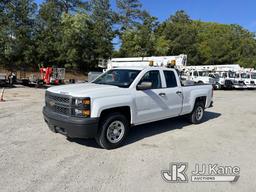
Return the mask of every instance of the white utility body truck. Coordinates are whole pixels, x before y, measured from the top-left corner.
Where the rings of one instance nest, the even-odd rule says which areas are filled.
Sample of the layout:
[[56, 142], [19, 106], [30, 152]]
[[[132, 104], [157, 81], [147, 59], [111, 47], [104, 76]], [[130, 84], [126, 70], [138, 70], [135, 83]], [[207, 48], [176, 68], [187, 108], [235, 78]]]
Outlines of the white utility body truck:
[[256, 88], [256, 85], [254, 79], [252, 79], [251, 73], [247, 72], [237, 72], [236, 74], [235, 81], [236, 83], [240, 83], [239, 82], [244, 85], [243, 88], [253, 89]]
[[63, 134], [70, 138], [95, 138], [100, 146], [107, 149], [111, 149], [119, 147], [127, 137], [130, 127], [151, 122], [179, 116], [187, 115], [191, 122], [196, 124], [201, 122], [203, 118], [205, 109], [212, 106], [213, 90], [211, 85], [196, 85], [186, 86], [182, 85], [176, 70], [163, 67], [125, 67], [121, 68], [115, 68], [108, 70], [93, 81], [89, 83], [66, 85], [48, 88], [45, 97], [45, 105], [43, 109], [44, 118], [50, 129], [55, 132]]
[[[223, 65], [207, 65], [189, 66], [185, 67], [185, 72], [189, 72], [190, 73], [189, 78], [192, 79], [197, 82], [213, 81], [211, 78], [211, 80], [206, 77], [208, 76], [214, 79], [216, 89], [222, 88], [229, 89], [238, 88], [242, 88], [242, 85], [238, 83], [235, 83], [234, 79], [235, 77], [235, 72], [236, 72], [242, 69], [241, 68], [239, 64], [227, 64]], [[194, 74], [195, 72], [203, 74], [204, 73], [204, 78], [201, 77], [201, 79], [195, 75]], [[205, 74], [209, 73], [206, 76]]]
[[214, 78], [209, 76], [211, 72], [210, 71], [202, 70], [190, 70], [186, 73], [185, 71], [185, 75], [183, 77], [188, 80], [193, 81], [198, 84], [210, 84], [214, 86], [216, 85], [216, 80]]

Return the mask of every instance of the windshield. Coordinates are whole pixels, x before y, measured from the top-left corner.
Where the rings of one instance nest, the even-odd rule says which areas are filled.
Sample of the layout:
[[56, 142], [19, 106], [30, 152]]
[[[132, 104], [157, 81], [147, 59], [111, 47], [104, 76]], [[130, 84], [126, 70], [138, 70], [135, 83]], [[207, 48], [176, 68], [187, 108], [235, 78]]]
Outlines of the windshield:
[[92, 82], [92, 83], [99, 84], [112, 85], [120, 87], [128, 88], [129, 87], [140, 72], [140, 70], [136, 70], [120, 69], [112, 69], [114, 70], [110, 70], [105, 73]]
[[243, 73], [241, 75], [242, 78], [250, 78], [249, 74]]
[[251, 76], [252, 79], [256, 79], [256, 73], [252, 73]]
[[214, 74], [215, 78], [219, 79], [220, 77], [220, 75], [216, 73]]
[[199, 72], [199, 76], [209, 76], [209, 73], [211, 72], [207, 71], [199, 71], [198, 74]]
[[229, 73], [228, 72], [229, 78], [235, 78], [236, 77], [236, 73], [234, 72], [230, 72]]

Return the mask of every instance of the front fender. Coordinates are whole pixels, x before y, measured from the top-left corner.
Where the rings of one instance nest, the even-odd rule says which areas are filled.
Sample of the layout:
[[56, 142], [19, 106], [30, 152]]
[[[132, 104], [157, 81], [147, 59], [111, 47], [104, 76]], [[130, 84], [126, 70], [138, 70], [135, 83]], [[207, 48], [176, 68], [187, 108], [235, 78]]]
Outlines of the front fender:
[[134, 110], [132, 99], [133, 98], [129, 95], [123, 95], [121, 96], [116, 96], [97, 98], [92, 100], [91, 111], [91, 117], [93, 118], [100, 117], [101, 114], [103, 110], [119, 107], [130, 107], [131, 115], [131, 123], [133, 123], [134, 115], [133, 108]]

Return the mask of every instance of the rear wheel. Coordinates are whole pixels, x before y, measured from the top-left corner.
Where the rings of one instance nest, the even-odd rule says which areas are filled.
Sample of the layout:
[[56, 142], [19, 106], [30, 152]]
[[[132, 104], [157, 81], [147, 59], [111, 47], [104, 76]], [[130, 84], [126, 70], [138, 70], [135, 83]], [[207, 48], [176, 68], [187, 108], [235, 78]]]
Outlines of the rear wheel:
[[127, 119], [123, 114], [119, 113], [111, 113], [103, 118], [100, 124], [100, 130], [96, 138], [97, 143], [103, 148], [108, 149], [113, 149], [121, 146], [127, 135], [129, 130], [129, 123]]
[[204, 104], [201, 102], [197, 102], [194, 107], [194, 108], [192, 112], [189, 116], [189, 118], [190, 122], [194, 124], [198, 124], [201, 123], [204, 115]]

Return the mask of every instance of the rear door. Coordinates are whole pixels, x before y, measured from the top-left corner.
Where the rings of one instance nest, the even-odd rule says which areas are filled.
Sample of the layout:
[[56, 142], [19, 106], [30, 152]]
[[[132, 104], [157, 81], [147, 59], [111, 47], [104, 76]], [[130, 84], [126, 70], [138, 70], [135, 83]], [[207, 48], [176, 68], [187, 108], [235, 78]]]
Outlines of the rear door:
[[173, 117], [180, 115], [182, 108], [183, 96], [182, 89], [179, 82], [177, 82], [176, 74], [175, 74], [173, 70], [163, 70], [164, 75], [166, 83], [165, 93], [166, 95], [166, 102], [168, 106], [168, 116]]

